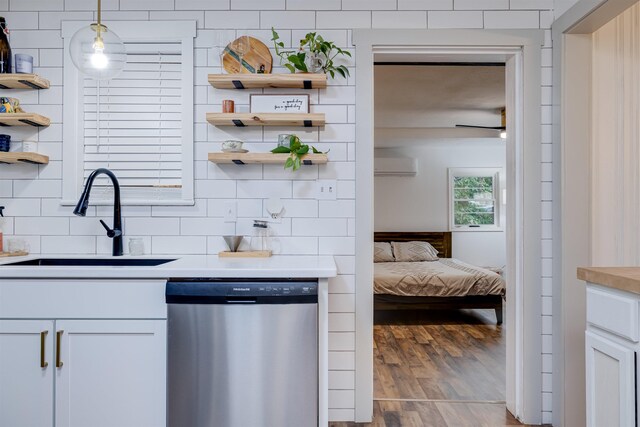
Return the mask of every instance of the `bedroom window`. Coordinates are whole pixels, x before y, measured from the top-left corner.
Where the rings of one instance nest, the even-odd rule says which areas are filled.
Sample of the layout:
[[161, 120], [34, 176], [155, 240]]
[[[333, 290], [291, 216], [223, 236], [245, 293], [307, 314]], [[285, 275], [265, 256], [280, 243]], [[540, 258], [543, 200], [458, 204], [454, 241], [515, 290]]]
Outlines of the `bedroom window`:
[[[121, 37], [126, 46], [127, 62], [123, 71], [112, 80], [98, 81], [82, 76], [70, 62], [69, 47], [70, 39], [81, 21], [64, 22], [65, 59], [63, 129], [64, 141], [63, 204], [75, 204], [86, 179], [93, 170], [102, 167], [112, 170], [120, 180], [122, 204], [137, 205], [189, 205], [194, 203], [193, 178], [193, 40], [195, 36], [195, 22], [186, 21], [174, 22], [110, 22], [109, 26]], [[111, 204], [113, 189], [109, 180], [99, 178], [95, 182], [93, 204]]]
[[449, 168], [449, 227], [451, 231], [468, 231], [495, 230], [500, 228], [499, 196], [500, 192], [500, 170], [495, 168]]

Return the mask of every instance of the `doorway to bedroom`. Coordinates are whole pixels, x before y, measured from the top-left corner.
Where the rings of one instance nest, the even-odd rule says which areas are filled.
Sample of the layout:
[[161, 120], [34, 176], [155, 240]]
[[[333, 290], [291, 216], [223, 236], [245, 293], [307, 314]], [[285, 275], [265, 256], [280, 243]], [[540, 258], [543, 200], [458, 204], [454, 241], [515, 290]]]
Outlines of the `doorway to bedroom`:
[[474, 420], [472, 414], [480, 412], [489, 425], [515, 421], [506, 410], [506, 338], [503, 324], [503, 305], [506, 288], [504, 275], [507, 265], [505, 228], [507, 219], [506, 78], [505, 62], [398, 61], [375, 61], [374, 69], [374, 412], [391, 404], [412, 406], [418, 415], [428, 416], [432, 425], [454, 425]]

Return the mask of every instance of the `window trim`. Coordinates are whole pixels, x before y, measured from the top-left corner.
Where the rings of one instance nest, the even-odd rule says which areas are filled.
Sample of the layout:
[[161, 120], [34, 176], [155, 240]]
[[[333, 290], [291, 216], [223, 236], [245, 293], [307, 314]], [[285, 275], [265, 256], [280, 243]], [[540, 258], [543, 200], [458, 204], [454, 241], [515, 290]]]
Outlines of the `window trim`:
[[[448, 219], [449, 231], [456, 232], [472, 232], [495, 231], [503, 231], [502, 210], [502, 190], [503, 186], [501, 181], [504, 176], [504, 172], [502, 168], [478, 168], [457, 167], [453, 168], [448, 168]], [[470, 227], [469, 225], [455, 226], [454, 205], [454, 177], [482, 177], [493, 176], [493, 187], [495, 203], [494, 208], [494, 224], [488, 225], [480, 225], [477, 227]]]
[[[106, 24], [126, 42], [180, 42], [182, 51], [182, 74], [183, 78], [182, 95], [182, 136], [182, 198], [174, 200], [151, 199], [147, 200], [122, 200], [123, 205], [165, 206], [170, 205], [194, 205], [194, 39], [196, 35], [196, 21], [111, 21]], [[63, 173], [61, 205], [75, 205], [82, 191], [84, 149], [83, 144], [77, 143], [83, 135], [83, 125], [82, 80], [80, 72], [72, 63], [69, 49], [72, 36], [88, 23], [79, 21], [63, 21], [62, 26], [62, 35], [64, 43], [63, 114]], [[110, 205], [112, 201], [95, 199], [92, 205]]]

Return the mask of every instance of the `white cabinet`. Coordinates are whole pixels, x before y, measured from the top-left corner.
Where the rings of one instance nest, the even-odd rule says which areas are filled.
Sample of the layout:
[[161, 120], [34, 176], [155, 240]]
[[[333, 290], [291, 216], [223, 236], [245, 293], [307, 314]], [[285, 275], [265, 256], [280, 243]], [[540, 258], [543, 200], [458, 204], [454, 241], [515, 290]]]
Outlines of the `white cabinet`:
[[586, 379], [587, 427], [611, 426], [628, 427], [637, 426], [636, 417], [638, 393], [637, 380], [636, 356], [640, 349], [637, 332], [640, 325], [638, 314], [640, 299], [637, 295], [588, 283], [587, 288], [587, 330], [585, 336], [586, 364]]
[[16, 427], [48, 427], [53, 426], [53, 396], [54, 390], [53, 365], [53, 338], [54, 322], [50, 320], [0, 320], [0, 425]]
[[[83, 281], [3, 280], [0, 284], [1, 315], [0, 324], [0, 426], [23, 427], [157, 427], [166, 425], [166, 306], [164, 302], [164, 281], [113, 281], [87, 280]], [[9, 319], [5, 317], [50, 317], [42, 320]]]

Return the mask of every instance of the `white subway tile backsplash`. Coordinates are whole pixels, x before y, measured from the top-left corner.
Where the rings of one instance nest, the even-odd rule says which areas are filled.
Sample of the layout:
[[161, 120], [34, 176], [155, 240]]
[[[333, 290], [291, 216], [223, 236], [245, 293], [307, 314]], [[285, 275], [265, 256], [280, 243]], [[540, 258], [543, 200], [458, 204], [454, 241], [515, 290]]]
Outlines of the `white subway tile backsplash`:
[[231, 10], [281, 10], [285, 9], [286, 0], [231, 0]]
[[[96, 6], [95, 2], [90, 1], [86, 0], [64, 0], [64, 10], [69, 11], [96, 11]], [[119, 6], [119, 0], [102, 0], [101, 5], [103, 11], [112, 10], [117, 10]]]
[[287, 10], [340, 10], [342, 5], [342, 0], [323, 0], [319, 2], [315, 0], [287, 0]]
[[175, 9], [178, 10], [228, 10], [230, 7], [230, 0], [175, 0]]
[[58, 30], [62, 28], [61, 21], [84, 21], [88, 23], [93, 22], [93, 12], [89, 11], [77, 11], [75, 12], [39, 12], [39, 29], [41, 30], [45, 29]]
[[374, 11], [372, 15], [372, 28], [397, 28], [399, 22], [403, 22], [403, 28], [426, 28], [427, 24], [427, 11]]
[[141, 10], [145, 11], [150, 10], [170, 10], [174, 9], [174, 0], [120, 0], [120, 10]]
[[63, 49], [39, 49], [39, 67], [62, 67], [63, 61]]
[[69, 235], [69, 218], [51, 217], [17, 217], [14, 222], [16, 234], [31, 235], [50, 236], [54, 235], [59, 236]]
[[9, 6], [9, 11], [35, 11], [58, 10], [63, 10], [63, 0], [11, 0]]
[[193, 235], [197, 236], [210, 235], [231, 235], [235, 234], [235, 223], [230, 223], [224, 222], [224, 218], [180, 218], [180, 235]]
[[96, 237], [92, 236], [41, 236], [41, 252], [47, 254], [81, 254], [96, 253]]
[[398, 9], [401, 10], [453, 10], [453, 0], [398, 0]]
[[134, 235], [146, 235], [157, 236], [160, 229], [162, 235], [180, 235], [180, 219], [176, 218], [140, 217], [130, 217], [124, 219], [124, 226], [127, 233]]
[[205, 14], [205, 28], [224, 29], [249, 29], [260, 28], [260, 15], [258, 11], [207, 11]]
[[169, 10], [165, 11], [153, 11], [149, 12], [149, 16], [150, 20], [161, 20], [178, 21], [183, 20], [192, 21], [196, 21], [197, 28], [204, 28], [205, 22], [205, 15], [204, 11], [182, 11]]
[[347, 221], [343, 219], [311, 218], [294, 218], [292, 222], [292, 236], [343, 236], [347, 235]]
[[341, 12], [318, 11], [316, 14], [316, 28], [321, 29], [366, 28], [371, 28], [371, 11], [339, 11]]
[[434, 29], [441, 28], [483, 28], [483, 17], [482, 12], [478, 11], [428, 11], [428, 28]]
[[319, 209], [320, 217], [331, 218], [355, 218], [355, 200], [343, 200], [331, 201], [323, 200], [319, 202]]
[[509, 9], [509, 0], [454, 0], [454, 9], [459, 10], [481, 10], [504, 9]]
[[239, 180], [237, 183], [237, 198], [269, 198], [273, 197], [288, 198], [292, 196], [292, 181], [258, 180]]
[[342, 10], [395, 10], [397, 6], [397, 0], [342, 0]]
[[152, 254], [173, 254], [177, 255], [182, 254], [205, 254], [207, 251], [207, 242], [205, 236], [164, 236], [152, 235]]
[[10, 31], [19, 30], [38, 29], [38, 12], [31, 11], [29, 12], [7, 12], [3, 13], [3, 17], [6, 19], [7, 27]]
[[19, 199], [16, 198], [12, 199], [3, 200], [2, 204], [5, 208], [4, 213], [5, 217], [17, 217], [34, 216], [36, 217], [41, 215], [40, 207], [41, 205], [41, 200], [37, 198], [29, 199]]
[[[260, 28], [266, 29], [270, 30], [273, 26], [276, 29], [286, 28], [301, 29], [314, 27], [316, 18], [315, 13], [310, 11], [262, 11], [260, 14]], [[271, 46], [272, 46], [272, 43], [266, 43]]]
[[29, 197], [52, 198], [60, 198], [62, 191], [62, 184], [61, 180], [35, 180], [30, 179], [26, 180], [13, 180], [13, 197]]
[[539, 26], [539, 12], [535, 11], [488, 11], [484, 13], [484, 24], [485, 28], [495, 28], [499, 29], [508, 28], [530, 28]]

